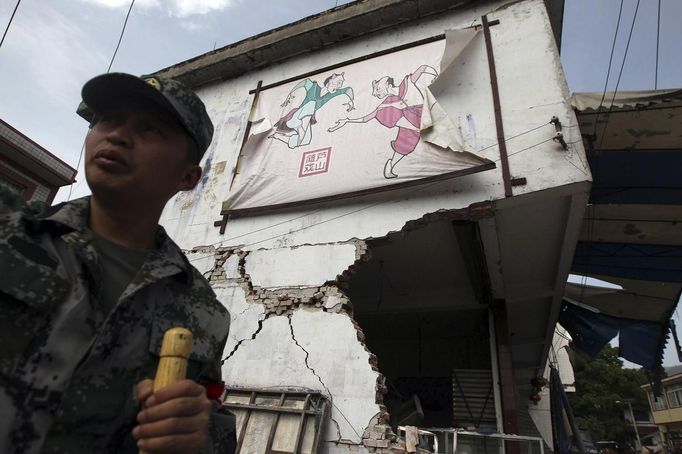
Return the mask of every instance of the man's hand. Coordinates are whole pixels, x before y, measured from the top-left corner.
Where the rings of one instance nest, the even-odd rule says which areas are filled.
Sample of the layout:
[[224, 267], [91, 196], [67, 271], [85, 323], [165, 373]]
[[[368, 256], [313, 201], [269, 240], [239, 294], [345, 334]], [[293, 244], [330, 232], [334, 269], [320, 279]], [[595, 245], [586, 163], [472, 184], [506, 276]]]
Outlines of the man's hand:
[[134, 428], [132, 434], [138, 442], [138, 447], [143, 450], [154, 453], [198, 453], [207, 441], [208, 431], [208, 425], [211, 406], [204, 387], [191, 380], [183, 380], [152, 393], [152, 380], [147, 379], [139, 382], [136, 388], [137, 399], [144, 404], [137, 417], [139, 425]]

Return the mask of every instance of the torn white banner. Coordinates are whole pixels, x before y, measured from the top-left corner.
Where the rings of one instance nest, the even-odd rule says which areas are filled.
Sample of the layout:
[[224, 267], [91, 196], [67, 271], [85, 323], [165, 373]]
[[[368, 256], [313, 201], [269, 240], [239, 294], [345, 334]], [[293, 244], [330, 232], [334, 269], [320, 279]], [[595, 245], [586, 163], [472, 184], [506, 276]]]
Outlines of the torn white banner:
[[436, 98], [433, 92], [441, 93], [443, 82], [438, 81], [445, 80], [449, 83], [458, 83], [450, 80], [451, 74], [456, 73], [458, 67], [463, 65], [462, 55], [475, 38], [480, 38], [481, 33], [472, 28], [461, 30], [449, 30], [445, 33], [446, 43], [440, 65], [439, 77], [425, 90], [425, 101], [421, 124], [422, 140], [440, 147], [449, 149], [453, 151], [473, 151], [473, 147], [468, 146], [460, 128], [452, 120], [445, 109]]
[[225, 213], [351, 196], [400, 186], [423, 179], [449, 178], [495, 167], [492, 162], [469, 153], [452, 152], [467, 149], [449, 113], [427, 88], [439, 79], [439, 69], [443, 68], [449, 74], [458, 61], [456, 53], [468, 48], [477, 32], [468, 31], [451, 36], [449, 45], [443, 40], [364, 60], [341, 68], [261, 91], [250, 116], [252, 127], [241, 155], [234, 187], [223, 206]]

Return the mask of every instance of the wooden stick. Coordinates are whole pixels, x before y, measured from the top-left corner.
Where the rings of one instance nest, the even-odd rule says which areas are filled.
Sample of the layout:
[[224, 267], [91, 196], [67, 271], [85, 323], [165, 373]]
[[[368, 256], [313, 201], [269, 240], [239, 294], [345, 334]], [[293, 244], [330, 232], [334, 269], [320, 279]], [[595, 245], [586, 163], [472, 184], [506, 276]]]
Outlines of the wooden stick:
[[[168, 330], [164, 333], [156, 375], [153, 384], [153, 391], [156, 391], [185, 378], [192, 340], [193, 334], [187, 329], [179, 327], [175, 327]], [[146, 454], [141, 449], [138, 454]]]

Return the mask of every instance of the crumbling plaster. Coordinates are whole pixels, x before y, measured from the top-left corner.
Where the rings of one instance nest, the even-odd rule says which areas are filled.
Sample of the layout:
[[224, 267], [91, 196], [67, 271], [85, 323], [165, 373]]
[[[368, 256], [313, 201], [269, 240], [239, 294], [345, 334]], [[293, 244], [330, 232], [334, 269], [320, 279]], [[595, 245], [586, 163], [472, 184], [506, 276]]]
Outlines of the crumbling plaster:
[[220, 283], [213, 287], [219, 301], [227, 308], [230, 313], [230, 329], [224, 351], [224, 357], [228, 357], [243, 342], [250, 340], [266, 316], [265, 309], [262, 305], [247, 302], [245, 289], [240, 285], [232, 283]]
[[255, 286], [269, 289], [291, 287], [308, 287], [321, 286], [327, 281], [335, 279], [337, 275], [356, 260], [356, 247], [352, 244], [324, 244], [322, 245], [311, 245], [294, 248], [283, 248], [264, 250], [257, 250], [250, 253], [246, 262], [246, 272], [251, 278], [251, 283]]
[[[364, 346], [364, 336], [352, 318], [352, 306], [343, 293], [345, 278], [358, 260], [367, 260], [365, 239], [402, 234], [401, 229], [417, 220], [428, 221], [424, 213], [446, 213], [485, 203], [488, 215], [503, 196], [501, 169], [497, 169], [429, 185], [330, 204], [229, 220], [222, 236], [213, 223], [220, 218], [216, 201], [225, 200], [232, 180], [250, 97], [246, 95], [262, 79], [266, 84], [355, 57], [439, 34], [446, 29], [467, 27], [485, 13], [502, 22], [492, 29], [497, 64], [506, 137], [516, 137], [508, 143], [512, 176], [528, 178], [527, 186], [513, 188], [516, 195], [586, 181], [590, 174], [583, 169], [584, 154], [572, 110], [565, 100], [568, 92], [560, 70], [558, 53], [548, 35], [551, 31], [540, 0], [513, 3], [509, 8], [491, 13], [489, 4], [457, 11], [378, 34], [248, 73], [238, 78], [201, 87], [199, 93], [211, 112], [224, 112], [229, 134], [218, 132], [214, 145], [214, 162], [224, 163], [218, 176], [217, 166], [208, 172], [206, 185], [170, 206], [161, 221], [182, 247], [190, 249], [204, 244], [203, 249], [188, 255], [210, 280], [221, 302], [231, 311], [232, 327], [225, 351], [223, 372], [227, 385], [247, 387], [302, 387], [318, 391], [333, 398], [331, 417], [322, 441], [328, 453], [364, 452], [395, 448], [395, 436], [386, 428], [387, 416], [382, 405], [383, 382], [374, 357]], [[478, 127], [478, 154], [496, 161], [500, 160], [493, 128], [481, 128], [491, 121], [479, 112], [470, 112]], [[567, 153], [551, 141], [552, 127], [540, 128], [553, 114], [559, 116], [570, 129], [566, 136], [572, 147]], [[469, 127], [465, 119], [456, 118], [460, 127]], [[539, 128], [523, 135], [530, 125]], [[532, 61], [518, 60], [528, 54]]]
[[332, 403], [330, 423], [326, 426], [323, 441], [345, 441], [360, 444], [363, 433], [371, 419], [381, 410], [375, 402], [375, 390], [378, 374], [369, 364], [370, 355], [358, 341], [355, 327], [348, 315], [300, 308], [288, 316], [273, 316], [264, 320], [258, 333], [253, 340], [243, 343], [223, 365], [223, 378], [228, 386], [241, 386], [284, 389], [289, 388], [315, 390], [328, 397]]
[[[391, 449], [405, 449], [396, 444], [395, 436], [388, 425], [388, 414], [383, 406], [384, 378], [379, 372], [377, 358], [364, 346], [364, 334], [352, 317], [352, 305], [343, 291], [358, 264], [370, 260], [367, 242], [355, 239], [348, 242], [254, 251], [225, 248], [201, 247], [187, 253], [189, 260], [199, 265], [200, 270], [210, 281], [219, 301], [231, 312], [230, 332], [223, 354], [223, 376], [228, 386], [272, 388], [302, 388], [315, 390], [329, 397], [332, 404], [330, 421], [323, 438], [325, 451], [332, 453], [359, 452], [368, 448], [374, 452], [387, 452]], [[469, 209], [453, 211], [441, 210], [406, 223], [401, 230], [389, 234], [387, 239], [393, 239], [432, 222], [465, 218], [474, 219], [491, 216], [490, 204], [483, 203]], [[308, 285], [286, 286], [290, 281], [267, 281], [267, 273], [277, 274], [284, 267], [297, 268], [293, 278]], [[306, 280], [306, 275], [317, 277]]]
[[[331, 400], [330, 418], [322, 438], [326, 452], [358, 452], [362, 444], [376, 446], [375, 434], [377, 421], [388, 418], [381, 403], [384, 391], [383, 378], [378, 371], [376, 357], [365, 348], [363, 333], [352, 318], [348, 298], [331, 281], [343, 275], [358, 261], [367, 259], [365, 242], [355, 241], [347, 244], [310, 246], [276, 251], [273, 255], [280, 264], [284, 260], [302, 260], [319, 247], [328, 254], [330, 263], [313, 287], [281, 288], [267, 288], [255, 285], [249, 273], [251, 260], [267, 268], [265, 251], [246, 252], [232, 249], [201, 248], [188, 254], [189, 260], [200, 265], [201, 272], [209, 278], [219, 300], [231, 313], [231, 326], [223, 356], [223, 378], [228, 386], [271, 389], [307, 389], [319, 392]], [[388, 447], [390, 431], [387, 426], [381, 426], [386, 441], [381, 442]], [[300, 266], [308, 270], [316, 264], [310, 261]], [[290, 253], [302, 249], [305, 254]]]
[[[501, 21], [491, 29], [499, 82], [501, 106], [512, 176], [527, 178], [527, 184], [512, 189], [517, 195], [590, 180], [574, 112], [566, 101], [568, 95], [549, 21], [542, 0], [528, 0], [509, 4], [507, 8], [496, 10], [503, 2], [463, 8], [367, 36], [360, 40], [339, 44], [332, 49], [314, 52], [250, 72], [236, 78], [202, 86], [198, 92], [211, 111], [227, 111], [226, 117], [242, 117], [248, 109], [240, 107], [253, 96], [248, 94], [261, 79], [266, 85], [338, 62], [443, 33], [447, 29], [464, 28], [480, 21], [482, 13]], [[237, 134], [216, 134], [214, 161], [228, 163], [217, 184], [210, 187], [210, 197], [203, 196], [206, 189], [198, 189], [192, 206], [171, 203], [161, 220], [181, 246], [189, 249], [198, 245], [237, 246], [244, 250], [281, 248], [309, 244], [333, 243], [350, 239], [380, 237], [391, 231], [397, 231], [407, 221], [441, 209], [462, 209], [480, 201], [504, 199], [504, 194], [494, 124], [489, 114], [490, 106], [480, 101], [489, 97], [490, 93], [473, 93], [464, 86], [455, 86], [459, 100], [465, 98], [472, 111], [452, 119], [465, 134], [475, 135], [476, 153], [499, 163], [497, 169], [409, 189], [392, 191], [389, 197], [385, 194], [361, 197], [322, 206], [303, 207], [264, 215], [230, 219], [223, 235], [213, 224], [220, 219], [220, 209], [210, 200], [225, 200], [230, 189], [244, 130]], [[555, 130], [548, 122], [556, 114], [565, 125], [564, 137], [570, 146], [567, 152], [551, 140]], [[479, 60], [470, 62], [474, 67], [488, 70], [484, 53]]]
[[215, 252], [214, 248], [204, 248], [206, 249], [192, 251], [187, 253], [188, 260], [190, 260], [190, 263], [205, 277], [207, 277], [209, 273], [215, 266]]

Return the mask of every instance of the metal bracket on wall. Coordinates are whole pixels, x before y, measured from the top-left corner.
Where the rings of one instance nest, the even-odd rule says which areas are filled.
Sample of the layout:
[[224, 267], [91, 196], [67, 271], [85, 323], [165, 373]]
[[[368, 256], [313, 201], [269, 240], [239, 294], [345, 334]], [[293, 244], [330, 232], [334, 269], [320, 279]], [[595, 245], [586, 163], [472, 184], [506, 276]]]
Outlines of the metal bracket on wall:
[[[504, 187], [505, 197], [510, 197], [513, 195], [512, 190], [511, 177], [503, 125], [499, 92], [496, 73], [495, 62], [489, 26], [492, 24], [488, 20], [485, 14], [481, 19], [483, 26], [490, 75], [490, 79], [494, 108], [498, 143]], [[499, 23], [499, 21], [494, 22]]]
[[[232, 188], [239, 172], [243, 149], [248, 139], [253, 122], [251, 119], [258, 100], [259, 95], [263, 88], [263, 81], [259, 79], [256, 89], [252, 91], [254, 95], [248, 117], [244, 135], [240, 148], [240, 150], [235, 167], [234, 173], [231, 180], [229, 189], [232, 190]], [[225, 213], [220, 220], [214, 222], [214, 227], [220, 227], [220, 234], [224, 234], [226, 229], [227, 222], [230, 217]]]

